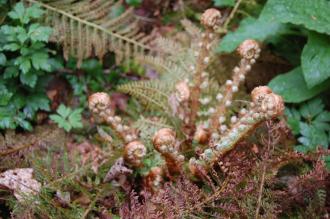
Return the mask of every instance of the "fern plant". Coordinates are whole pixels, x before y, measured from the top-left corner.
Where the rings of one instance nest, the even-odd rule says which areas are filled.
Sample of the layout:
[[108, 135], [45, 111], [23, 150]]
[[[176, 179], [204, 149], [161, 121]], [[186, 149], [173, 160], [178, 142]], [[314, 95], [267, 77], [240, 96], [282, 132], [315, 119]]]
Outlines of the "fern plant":
[[[202, 15], [201, 22], [206, 30], [201, 30], [187, 20], [182, 22], [191, 36], [191, 45], [187, 48], [169, 39], [158, 39], [159, 56], [141, 56], [140, 60], [153, 65], [161, 72], [160, 78], [153, 81], [134, 82], [119, 87], [120, 90], [130, 94], [140, 100], [145, 107], [137, 122], [117, 115], [112, 105], [112, 100], [106, 92], [97, 92], [88, 97], [88, 105], [93, 116], [93, 120], [97, 123], [98, 139], [105, 143], [102, 151], [97, 145], [87, 146], [81, 149], [83, 165], [73, 164], [74, 172], [65, 174], [52, 174], [44, 170], [65, 167], [55, 159], [45, 162], [49, 167], [35, 165], [40, 180], [46, 181], [36, 197], [35, 208], [26, 212], [42, 216], [47, 215], [43, 209], [49, 210], [52, 216], [63, 215], [68, 219], [74, 213], [81, 218], [118, 215], [122, 218], [195, 218], [268, 218], [296, 206], [306, 207], [307, 199], [313, 199], [317, 190], [325, 189], [326, 172], [322, 156], [329, 152], [319, 151], [309, 155], [294, 152], [286, 142], [287, 129], [281, 118], [284, 112], [283, 99], [266, 86], [255, 87], [251, 94], [251, 101], [233, 101], [241, 84], [260, 54], [259, 44], [252, 40], [245, 41], [237, 48], [242, 60], [233, 70], [232, 77], [222, 85], [218, 84], [207, 71], [214, 56], [213, 47], [218, 41], [216, 30], [220, 24], [221, 14], [217, 9], [208, 9]], [[302, 176], [297, 175], [288, 180], [282, 168], [292, 163], [303, 163], [304, 160], [310, 162]], [[76, 200], [68, 202], [66, 191]], [[317, 211], [312, 207], [311, 212], [319, 215], [324, 211]], [[57, 203], [61, 203], [62, 208], [58, 208]], [[87, 171], [92, 167], [94, 171]], [[288, 200], [288, 204], [281, 201]]]
[[[260, 54], [259, 44], [253, 40], [245, 40], [237, 50], [241, 57], [241, 61], [233, 70], [232, 79], [226, 81], [224, 85], [219, 85], [206, 70], [214, 56], [214, 47], [219, 40], [215, 30], [220, 26], [221, 13], [213, 8], [205, 11], [201, 18], [205, 31], [201, 30], [186, 19], [182, 23], [191, 37], [191, 46], [187, 48], [169, 39], [163, 38], [156, 40], [160, 56], [141, 56], [139, 60], [156, 68], [161, 75], [159, 79], [151, 81], [142, 81], [125, 84], [118, 87], [119, 91], [129, 94], [141, 101], [148, 113], [149, 118], [141, 117], [132, 128], [110, 108], [111, 98], [105, 93], [95, 93], [89, 97], [89, 107], [97, 122], [109, 127], [123, 143], [123, 154], [107, 174], [106, 181], [116, 181], [125, 191], [133, 189], [126, 186], [128, 179], [122, 180], [123, 175], [129, 175], [128, 168], [143, 178], [142, 188], [155, 194], [151, 196], [151, 204], [147, 196], [143, 206], [137, 207], [136, 211], [127, 209], [121, 216], [130, 218], [143, 218], [141, 208], [154, 209], [164, 209], [159, 212], [149, 211], [147, 215], [161, 215], [166, 218], [180, 218], [190, 216], [205, 218], [206, 215], [216, 217], [233, 215], [234, 211], [242, 211], [243, 206], [255, 207], [254, 213], [258, 218], [262, 207], [270, 215], [277, 214], [272, 192], [263, 188], [273, 176], [272, 171], [276, 171], [288, 161], [307, 159], [294, 152], [285, 153], [285, 148], [274, 150], [276, 144], [280, 142], [280, 133], [274, 134], [276, 121], [284, 112], [284, 103], [281, 97], [273, 93], [271, 89], [265, 86], [255, 88], [251, 94], [252, 101], [244, 104], [235, 104], [234, 97], [246, 76], [256, 62]], [[180, 205], [175, 205], [172, 199], [177, 200], [176, 191], [170, 191], [164, 181], [169, 180], [174, 182], [173, 188], [183, 192], [182, 188], [193, 186], [184, 180], [185, 185], [175, 179], [176, 175], [193, 176], [202, 181], [211, 193], [195, 187], [195, 191], [186, 191]], [[258, 143], [260, 147], [253, 149], [247, 146], [252, 144], [247, 139], [265, 121], [270, 132], [267, 137]], [[240, 197], [236, 191], [243, 185], [242, 193], [246, 192], [244, 201], [234, 202], [235, 198]], [[259, 160], [250, 153], [259, 153]], [[241, 215], [251, 215], [251, 212], [241, 212]], [[174, 205], [174, 210], [170, 210], [165, 207]], [[246, 195], [255, 190], [256, 195]], [[211, 205], [219, 207], [214, 210]], [[233, 200], [226, 199], [229, 195]]]
[[39, 4], [45, 11], [44, 23], [55, 29], [49, 41], [57, 42], [62, 45], [64, 58], [67, 59], [71, 56], [77, 57], [78, 61], [77, 65], [80, 66], [82, 60], [94, 55], [102, 59], [106, 52], [114, 52], [118, 63], [122, 61], [128, 63], [130, 59], [146, 52], [151, 49], [148, 45], [152, 38], [139, 31], [138, 22], [133, 12], [133, 8], [129, 8], [118, 16], [114, 17], [112, 11], [118, 10], [118, 7], [121, 7], [122, 1], [117, 1], [111, 0], [107, 1], [99, 0], [91, 2], [86, 0], [77, 2], [69, 1], [49, 1], [25, 0], [31, 4]]

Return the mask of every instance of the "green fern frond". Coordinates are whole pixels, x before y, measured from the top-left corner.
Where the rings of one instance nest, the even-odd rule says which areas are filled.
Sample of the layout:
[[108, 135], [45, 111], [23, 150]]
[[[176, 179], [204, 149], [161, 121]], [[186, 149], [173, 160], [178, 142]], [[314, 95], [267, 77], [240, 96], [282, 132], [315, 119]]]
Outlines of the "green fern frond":
[[152, 81], [141, 81], [133, 82], [122, 85], [118, 87], [118, 91], [124, 93], [129, 94], [141, 101], [145, 106], [148, 109], [158, 109], [162, 110], [166, 113], [169, 112], [168, 100], [169, 98], [170, 91], [172, 90], [171, 87], [167, 86], [167, 84], [159, 81], [160, 80], [156, 80]]
[[164, 59], [164, 58], [157, 56], [145, 55], [147, 56], [142, 56], [137, 58], [138, 61], [145, 64], [150, 65], [159, 73], [162, 73], [171, 71], [171, 70], [174, 66], [175, 68], [174, 63], [173, 63]]
[[181, 22], [182, 25], [187, 33], [193, 38], [198, 38], [200, 37], [202, 32], [201, 29], [194, 24], [189, 20], [187, 19], [183, 19]]
[[133, 126], [138, 130], [139, 130], [139, 136], [147, 143], [151, 140], [153, 136], [159, 129], [164, 128], [173, 128], [172, 126], [168, 124], [167, 119], [166, 119], [162, 117], [157, 117], [157, 119], [149, 118], [145, 118], [144, 116], [140, 116], [140, 118], [135, 122]]
[[160, 37], [156, 39], [155, 42], [157, 46], [160, 51], [167, 54], [176, 55], [181, 53], [185, 50], [184, 49], [181, 44], [178, 43], [171, 39], [169, 39], [164, 37]]
[[114, 18], [111, 17], [111, 12], [123, 2], [121, 1], [116, 2], [112, 0], [80, 1], [64, 0], [50, 1], [24, 0], [29, 3], [37, 3], [46, 11], [45, 18], [45, 23], [53, 28], [53, 32], [51, 41], [60, 43], [63, 47], [64, 58], [68, 59], [70, 55], [78, 58], [78, 67], [84, 59], [94, 55], [101, 59], [109, 51], [115, 53], [117, 63], [125, 60], [127, 63], [130, 59], [146, 53], [152, 49], [147, 45], [152, 40], [152, 36], [147, 36], [139, 31], [138, 22], [133, 12], [133, 8], [128, 9], [118, 17]]

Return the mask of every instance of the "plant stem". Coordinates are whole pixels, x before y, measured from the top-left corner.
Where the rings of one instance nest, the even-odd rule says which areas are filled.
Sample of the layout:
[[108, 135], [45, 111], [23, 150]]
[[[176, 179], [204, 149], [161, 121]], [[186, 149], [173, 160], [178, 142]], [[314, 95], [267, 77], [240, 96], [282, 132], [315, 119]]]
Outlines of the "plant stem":
[[258, 196], [257, 205], [255, 216], [255, 219], [258, 219], [259, 218], [259, 214], [260, 210], [262, 197], [264, 185], [265, 178], [266, 172], [266, 166], [264, 163], [263, 167], [262, 176]]

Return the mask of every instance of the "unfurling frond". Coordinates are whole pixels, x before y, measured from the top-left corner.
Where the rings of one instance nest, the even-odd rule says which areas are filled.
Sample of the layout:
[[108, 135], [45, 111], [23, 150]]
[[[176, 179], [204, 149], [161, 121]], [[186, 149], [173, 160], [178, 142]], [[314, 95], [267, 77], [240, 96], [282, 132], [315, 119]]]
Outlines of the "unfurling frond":
[[133, 13], [133, 8], [128, 9], [118, 17], [113, 18], [110, 13], [120, 6], [122, 1], [116, 2], [112, 0], [80, 1], [73, 2], [64, 0], [43, 2], [35, 0], [25, 0], [26, 2], [39, 4], [46, 12], [44, 22], [54, 29], [50, 40], [59, 43], [63, 46], [64, 57], [67, 59], [71, 56], [78, 58], [78, 66], [81, 64], [82, 60], [96, 54], [100, 60], [109, 51], [115, 53], [117, 63], [124, 61], [127, 62], [132, 58], [146, 53], [151, 48], [146, 45], [151, 41], [152, 37], [144, 34], [139, 31], [138, 22]]

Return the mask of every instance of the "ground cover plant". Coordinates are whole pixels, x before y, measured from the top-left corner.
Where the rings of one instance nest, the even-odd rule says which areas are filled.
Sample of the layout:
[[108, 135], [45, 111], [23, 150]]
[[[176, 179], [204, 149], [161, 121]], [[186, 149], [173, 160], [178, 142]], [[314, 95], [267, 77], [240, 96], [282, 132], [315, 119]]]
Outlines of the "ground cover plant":
[[0, 88], [0, 218], [122, 218], [126, 219], [161, 218], [328, 218], [330, 204], [329, 149], [330, 136], [327, 65], [328, 33], [326, 16], [330, 3], [325, 0], [319, 0], [312, 4], [308, 1], [257, 0], [121, 1], [88, 0], [78, 1], [55, 0], [47, 1], [26, 0], [22, 1], [0, 1], [0, 7], [4, 9], [0, 14]]

